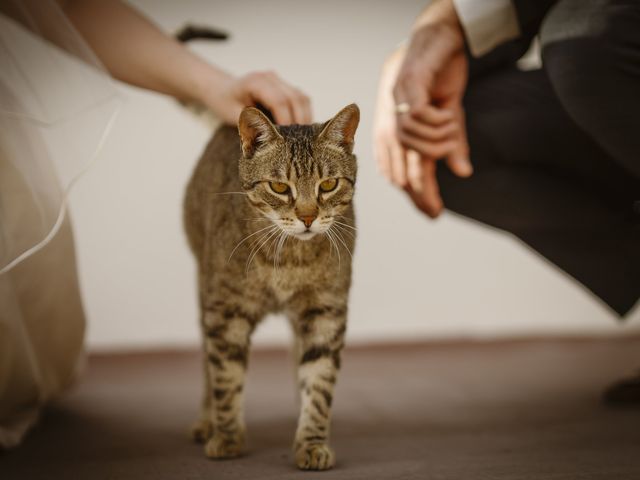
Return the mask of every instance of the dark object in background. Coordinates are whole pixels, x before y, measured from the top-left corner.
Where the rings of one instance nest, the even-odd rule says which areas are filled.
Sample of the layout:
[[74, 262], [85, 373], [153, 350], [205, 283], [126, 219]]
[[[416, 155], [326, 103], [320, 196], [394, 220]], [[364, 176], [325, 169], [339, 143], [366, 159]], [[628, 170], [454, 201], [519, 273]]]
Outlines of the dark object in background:
[[210, 40], [226, 40], [229, 38], [229, 34], [221, 30], [209, 27], [203, 27], [187, 24], [174, 36], [181, 42], [186, 42], [199, 39]]
[[[196, 25], [187, 24], [175, 34], [175, 38], [184, 43], [194, 40], [223, 41], [229, 39], [230, 35], [226, 32], [212, 27], [194, 26]], [[271, 112], [263, 104], [258, 103], [254, 106], [267, 116], [270, 121], [275, 124], [275, 120]]]

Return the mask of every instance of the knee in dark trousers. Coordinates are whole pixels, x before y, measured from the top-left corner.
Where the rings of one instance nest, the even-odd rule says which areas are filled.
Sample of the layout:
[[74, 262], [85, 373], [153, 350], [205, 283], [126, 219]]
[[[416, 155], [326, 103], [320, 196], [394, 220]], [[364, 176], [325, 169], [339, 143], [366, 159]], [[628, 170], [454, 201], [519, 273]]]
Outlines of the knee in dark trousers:
[[548, 13], [541, 30], [541, 42], [544, 68], [560, 102], [573, 121], [588, 134], [620, 165], [631, 175], [640, 178], [640, 67], [640, 3], [634, 0], [562, 0]]

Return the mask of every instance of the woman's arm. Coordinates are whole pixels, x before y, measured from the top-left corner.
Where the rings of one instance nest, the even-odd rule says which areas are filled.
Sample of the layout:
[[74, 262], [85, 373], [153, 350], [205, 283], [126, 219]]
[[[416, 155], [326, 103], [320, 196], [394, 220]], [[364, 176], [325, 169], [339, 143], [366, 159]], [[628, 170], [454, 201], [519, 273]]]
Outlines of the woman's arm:
[[279, 124], [307, 123], [311, 121], [310, 101], [306, 95], [289, 85], [272, 72], [257, 72], [238, 78], [206, 62], [191, 52], [175, 39], [163, 32], [135, 9], [118, 0], [57, 0], [67, 16], [111, 74], [121, 81], [188, 101], [199, 102], [211, 109], [226, 123], [235, 124], [243, 107], [259, 102], [271, 110]]

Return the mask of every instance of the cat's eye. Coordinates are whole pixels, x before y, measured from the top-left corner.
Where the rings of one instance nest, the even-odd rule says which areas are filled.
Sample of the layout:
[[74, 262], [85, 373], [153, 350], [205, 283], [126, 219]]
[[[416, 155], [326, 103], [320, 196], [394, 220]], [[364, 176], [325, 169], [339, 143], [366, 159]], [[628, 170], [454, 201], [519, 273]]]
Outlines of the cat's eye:
[[269, 182], [270, 188], [276, 193], [280, 194], [284, 194], [288, 193], [290, 189], [289, 187], [286, 183], [278, 182]]
[[332, 179], [323, 180], [325, 181], [321, 182], [319, 187], [321, 192], [327, 193], [333, 190], [337, 187], [338, 183], [338, 180], [334, 178], [330, 178]]

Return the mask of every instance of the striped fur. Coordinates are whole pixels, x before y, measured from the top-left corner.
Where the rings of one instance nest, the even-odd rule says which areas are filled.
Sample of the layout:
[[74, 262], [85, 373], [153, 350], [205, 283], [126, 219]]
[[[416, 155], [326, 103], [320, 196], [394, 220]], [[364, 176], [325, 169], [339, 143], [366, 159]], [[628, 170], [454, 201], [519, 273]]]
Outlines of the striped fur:
[[[294, 445], [296, 465], [303, 469], [325, 470], [334, 465], [335, 457], [329, 445], [331, 408], [346, 328], [348, 297], [351, 280], [351, 255], [355, 241], [354, 215], [351, 202], [356, 178], [356, 161], [352, 151], [354, 134], [359, 118], [358, 108], [351, 104], [325, 124], [277, 127], [256, 109], [246, 109], [240, 117], [239, 132], [228, 126], [218, 130], [204, 152], [188, 185], [185, 203], [185, 226], [190, 245], [198, 262], [205, 382], [201, 419], [193, 429], [194, 437], [205, 444], [205, 454], [214, 459], [240, 456], [245, 451], [245, 426], [243, 418], [243, 388], [251, 335], [258, 322], [269, 313], [284, 312], [290, 319], [298, 345], [298, 377], [301, 405]], [[289, 184], [288, 194], [277, 194], [269, 182]], [[338, 179], [333, 190], [325, 192], [319, 186], [325, 179]], [[314, 218], [308, 228], [303, 218]]]

